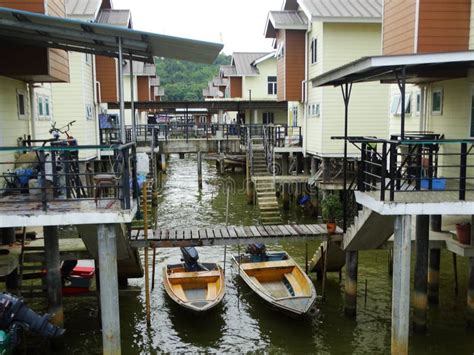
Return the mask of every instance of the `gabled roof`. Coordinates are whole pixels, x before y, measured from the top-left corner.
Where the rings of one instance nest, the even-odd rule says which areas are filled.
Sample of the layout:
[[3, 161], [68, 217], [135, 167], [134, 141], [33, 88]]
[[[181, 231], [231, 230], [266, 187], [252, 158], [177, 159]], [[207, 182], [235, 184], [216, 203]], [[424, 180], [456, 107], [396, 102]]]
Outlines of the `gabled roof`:
[[217, 87], [222, 86], [227, 86], [228, 82], [228, 79], [219, 77], [214, 77], [212, 81], [213, 85], [213, 86]]
[[314, 20], [316, 19], [320, 19], [324, 21], [339, 22], [382, 22], [383, 4], [383, 0], [298, 0], [298, 3], [306, 14], [306, 15]]
[[307, 30], [307, 19], [306, 15], [302, 12], [296, 11], [286, 10], [284, 11], [270, 11], [268, 15], [267, 21], [264, 34], [266, 38], [275, 38], [276, 34], [275, 30], [287, 29], [292, 30]]
[[[134, 61], [133, 64], [133, 75], [136, 76], [155, 76], [156, 74], [156, 67], [154, 64]], [[124, 67], [123, 65], [123, 71], [124, 75], [129, 75], [130, 73], [130, 61], [126, 59]]]
[[242, 76], [257, 75], [259, 74], [258, 70], [252, 63], [256, 60], [269, 54], [268, 52], [235, 52], [233, 54], [231, 64], [235, 66], [237, 76]]
[[298, 8], [297, 0], [284, 0], [282, 6], [282, 10], [297, 10]]
[[67, 17], [86, 19], [94, 20], [98, 13], [102, 3], [102, 0], [66, 0], [66, 11]]
[[235, 66], [231, 65], [221, 65], [220, 68], [220, 75], [221, 77], [225, 77], [236, 76], [237, 74]]
[[132, 25], [131, 14], [130, 10], [121, 10], [109, 9], [105, 9], [100, 11], [99, 15], [96, 22], [99, 23], [131, 28], [133, 27]]

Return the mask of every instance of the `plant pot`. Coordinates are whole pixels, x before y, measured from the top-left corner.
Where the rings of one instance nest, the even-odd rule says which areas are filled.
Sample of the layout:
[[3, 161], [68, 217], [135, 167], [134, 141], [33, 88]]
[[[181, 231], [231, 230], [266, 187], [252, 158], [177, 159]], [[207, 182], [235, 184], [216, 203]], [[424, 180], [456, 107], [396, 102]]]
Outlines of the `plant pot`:
[[336, 223], [330, 222], [326, 223], [326, 225], [328, 234], [334, 234], [336, 231], [336, 227], [337, 227]]
[[462, 244], [470, 245], [471, 241], [471, 227], [470, 223], [458, 223], [460, 224], [456, 224], [456, 233], [458, 241]]

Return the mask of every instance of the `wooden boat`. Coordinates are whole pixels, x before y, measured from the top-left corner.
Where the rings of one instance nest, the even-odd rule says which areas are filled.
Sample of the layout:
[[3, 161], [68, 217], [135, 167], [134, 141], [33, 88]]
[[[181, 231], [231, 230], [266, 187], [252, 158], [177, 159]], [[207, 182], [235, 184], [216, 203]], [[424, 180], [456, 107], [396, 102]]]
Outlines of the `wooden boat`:
[[275, 252], [261, 255], [244, 254], [240, 256], [233, 256], [233, 262], [240, 268], [240, 275], [247, 285], [266, 302], [281, 311], [288, 314], [300, 316], [311, 312], [315, 310], [314, 306], [316, 299], [316, 291], [313, 284], [309, 278], [291, 257], [285, 252]]
[[[163, 277], [165, 290], [171, 299], [179, 305], [186, 309], [196, 312], [204, 312], [211, 309], [220, 303], [223, 298], [225, 291], [224, 273], [222, 268], [218, 265], [214, 263], [197, 263], [197, 258], [191, 262], [190, 267], [187, 255], [183, 252], [185, 262], [180, 264], [168, 265], [163, 268]], [[184, 249], [192, 249], [190, 248], [181, 248]]]

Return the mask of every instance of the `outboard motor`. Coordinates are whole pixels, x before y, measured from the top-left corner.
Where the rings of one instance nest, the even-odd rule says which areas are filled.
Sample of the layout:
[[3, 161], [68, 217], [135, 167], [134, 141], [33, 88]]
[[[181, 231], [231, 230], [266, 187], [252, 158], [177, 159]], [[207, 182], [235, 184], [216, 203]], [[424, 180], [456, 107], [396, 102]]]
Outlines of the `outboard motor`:
[[23, 300], [7, 293], [0, 294], [0, 329], [7, 331], [11, 334], [13, 346], [18, 345], [17, 331], [21, 328], [29, 330], [47, 338], [56, 338], [61, 336], [64, 334], [65, 330], [49, 323], [49, 315], [47, 314], [40, 316], [28, 307], [25, 304]]
[[253, 244], [249, 244], [247, 247], [246, 252], [252, 256], [252, 260], [255, 261], [262, 261], [266, 260], [266, 248], [265, 244], [260, 243], [257, 243]]
[[182, 261], [184, 261], [185, 269], [186, 272], [199, 271], [201, 270], [200, 266], [198, 262], [199, 258], [199, 255], [197, 251], [194, 247], [180, 247], [183, 258]]

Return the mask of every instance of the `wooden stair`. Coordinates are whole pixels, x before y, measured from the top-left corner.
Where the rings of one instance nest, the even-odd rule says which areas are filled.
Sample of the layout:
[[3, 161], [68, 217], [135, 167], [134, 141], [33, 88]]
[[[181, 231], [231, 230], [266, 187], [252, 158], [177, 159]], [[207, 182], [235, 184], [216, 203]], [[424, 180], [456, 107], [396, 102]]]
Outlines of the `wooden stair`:
[[280, 224], [282, 223], [280, 211], [278, 201], [276, 195], [276, 191], [275, 186], [273, 182], [259, 182], [257, 181], [255, 186], [257, 199], [257, 203], [259, 207], [260, 211], [260, 217], [261, 223], [265, 225], [276, 224]]

